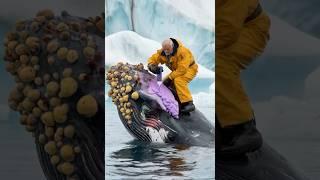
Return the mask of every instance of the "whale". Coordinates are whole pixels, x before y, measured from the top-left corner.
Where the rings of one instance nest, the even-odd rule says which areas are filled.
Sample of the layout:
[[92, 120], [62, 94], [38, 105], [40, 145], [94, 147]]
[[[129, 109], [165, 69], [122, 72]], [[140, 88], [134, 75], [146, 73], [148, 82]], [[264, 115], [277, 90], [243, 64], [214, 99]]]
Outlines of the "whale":
[[219, 155], [216, 155], [216, 159], [215, 170], [217, 180], [310, 180], [300, 170], [295, 167], [284, 157], [269, 145], [267, 143], [263, 143], [262, 147], [254, 152], [250, 152], [242, 156], [229, 158], [220, 158]]
[[[134, 65], [120, 62], [110, 67], [106, 76], [107, 82], [111, 87], [108, 93], [117, 109], [119, 117], [123, 125], [134, 138], [142, 142], [179, 144], [190, 146], [198, 146], [215, 147], [215, 137], [219, 132], [197, 107], [193, 112], [183, 114], [179, 112], [180, 104], [173, 88], [164, 86], [161, 82], [158, 81], [156, 76], [144, 69], [143, 64]], [[216, 154], [215, 165], [215, 179], [220, 180], [308, 180], [308, 178], [280, 154], [265, 142], [264, 142], [261, 148], [253, 152], [249, 152], [239, 156], [232, 156], [228, 157], [222, 156], [218, 153]]]
[[[175, 91], [169, 87], [167, 87], [157, 80], [158, 77], [144, 69], [143, 64], [133, 65], [120, 62], [112, 67], [111, 66], [107, 74], [107, 80], [111, 87], [110, 91], [108, 93], [117, 108], [120, 120], [129, 133], [136, 139], [149, 142], [168, 143], [202, 146], [214, 147], [214, 126], [197, 107], [194, 111], [184, 114], [179, 112], [180, 104], [177, 99]], [[129, 89], [128, 94], [122, 93], [119, 97], [120, 90]]]
[[34, 136], [35, 150], [44, 175], [49, 180], [64, 179], [74, 179], [89, 180], [104, 179], [105, 173], [104, 150], [105, 146], [104, 105], [104, 54], [105, 48], [104, 35], [104, 14], [93, 17], [80, 17], [74, 16], [65, 11], [60, 14], [55, 14], [51, 9], [44, 9], [36, 13], [35, 17], [25, 19], [17, 22], [14, 28], [7, 33], [4, 45], [5, 53], [4, 60], [6, 64], [6, 70], [14, 79], [15, 84], [8, 97], [8, 104], [12, 110], [17, 112], [22, 126]]

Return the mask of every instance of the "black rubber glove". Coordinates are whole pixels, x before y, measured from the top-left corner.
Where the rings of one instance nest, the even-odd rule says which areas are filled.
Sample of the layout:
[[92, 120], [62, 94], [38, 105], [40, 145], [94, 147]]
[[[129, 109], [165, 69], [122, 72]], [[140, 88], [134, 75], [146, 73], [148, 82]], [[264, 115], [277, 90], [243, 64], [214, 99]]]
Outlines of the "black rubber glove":
[[163, 81], [163, 83], [166, 87], [170, 87], [170, 86], [172, 82], [172, 81], [169, 77], [167, 78]]
[[148, 67], [149, 71], [150, 71], [155, 74], [160, 74], [161, 72], [160, 67], [156, 65], [152, 64], [149, 64]]

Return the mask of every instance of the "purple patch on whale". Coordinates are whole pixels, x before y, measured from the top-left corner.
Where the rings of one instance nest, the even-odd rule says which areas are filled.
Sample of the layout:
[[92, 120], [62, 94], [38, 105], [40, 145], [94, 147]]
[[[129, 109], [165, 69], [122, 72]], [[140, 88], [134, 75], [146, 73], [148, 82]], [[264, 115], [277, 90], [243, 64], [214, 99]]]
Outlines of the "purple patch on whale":
[[153, 75], [149, 73], [145, 74], [143, 73], [139, 73], [140, 80], [141, 86], [141, 90], [140, 90], [143, 94], [147, 95], [157, 101], [161, 108], [175, 118], [179, 119], [179, 105], [177, 101], [172, 93], [167, 87], [157, 80], [156, 76]]

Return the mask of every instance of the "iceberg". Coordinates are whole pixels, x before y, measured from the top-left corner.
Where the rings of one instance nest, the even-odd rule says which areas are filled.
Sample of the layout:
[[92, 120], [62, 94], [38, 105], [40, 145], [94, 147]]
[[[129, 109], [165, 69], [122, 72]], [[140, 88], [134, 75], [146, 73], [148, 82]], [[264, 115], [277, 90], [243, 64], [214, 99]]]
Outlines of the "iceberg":
[[[142, 63], [146, 64], [147, 60], [152, 54], [156, 52], [156, 50], [161, 48], [160, 43], [150, 39], [145, 38], [141, 36], [135, 32], [131, 31], [121, 31], [108, 36], [107, 36], [105, 41], [106, 45], [105, 47], [106, 53], [106, 57], [105, 61], [107, 66], [113, 65], [120, 61], [135, 64]], [[214, 72], [201, 65], [199, 65], [198, 73], [197, 78], [201, 78], [214, 79], [215, 75]], [[162, 66], [164, 67], [164, 75], [169, 73], [170, 71], [166, 66]], [[113, 53], [107, 53], [111, 51]]]
[[106, 0], [106, 34], [109, 35], [120, 31], [129, 30], [137, 33], [144, 37], [160, 42], [169, 37], [173, 37], [182, 41], [186, 47], [190, 48], [194, 54], [198, 62], [209, 69], [214, 70], [214, 13], [214, 1], [201, 0], [197, 1], [187, 0], [178, 0], [174, 1], [164, 0], [160, 1], [156, 0], [141, 1], [129, 0]]

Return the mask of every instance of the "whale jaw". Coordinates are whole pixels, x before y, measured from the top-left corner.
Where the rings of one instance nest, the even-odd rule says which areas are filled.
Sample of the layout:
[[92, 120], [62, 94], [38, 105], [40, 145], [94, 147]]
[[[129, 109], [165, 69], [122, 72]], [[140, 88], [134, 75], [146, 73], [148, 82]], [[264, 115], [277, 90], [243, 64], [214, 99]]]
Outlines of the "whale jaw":
[[167, 139], [168, 131], [164, 130], [164, 128], [162, 128], [159, 130], [156, 129], [152, 127], [146, 127], [146, 130], [151, 138], [152, 142], [161, 143], [165, 143], [166, 139]]

